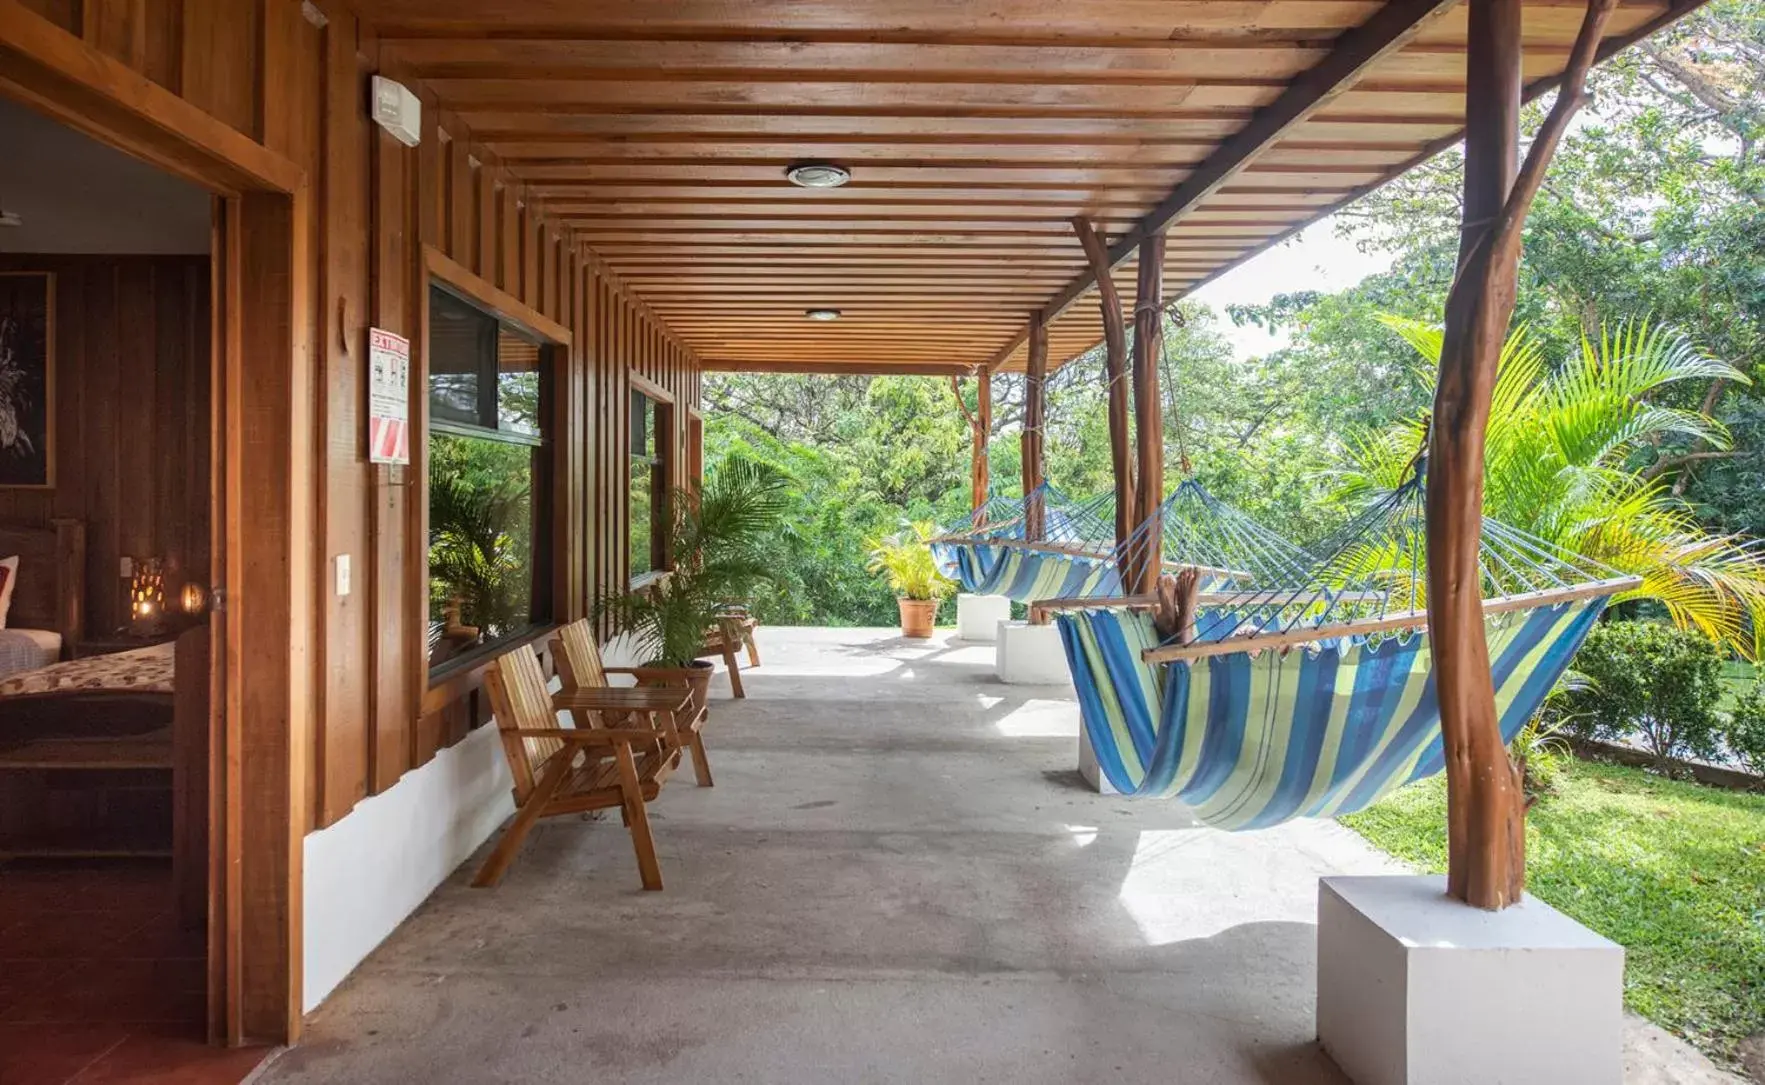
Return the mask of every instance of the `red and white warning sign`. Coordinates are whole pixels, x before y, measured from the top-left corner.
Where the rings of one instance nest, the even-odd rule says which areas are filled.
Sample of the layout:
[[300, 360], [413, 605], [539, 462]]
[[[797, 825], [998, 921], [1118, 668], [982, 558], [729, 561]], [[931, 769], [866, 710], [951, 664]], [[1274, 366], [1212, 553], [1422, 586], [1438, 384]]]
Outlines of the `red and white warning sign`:
[[377, 328], [369, 328], [369, 407], [368, 438], [370, 463], [410, 464], [410, 344], [406, 338]]

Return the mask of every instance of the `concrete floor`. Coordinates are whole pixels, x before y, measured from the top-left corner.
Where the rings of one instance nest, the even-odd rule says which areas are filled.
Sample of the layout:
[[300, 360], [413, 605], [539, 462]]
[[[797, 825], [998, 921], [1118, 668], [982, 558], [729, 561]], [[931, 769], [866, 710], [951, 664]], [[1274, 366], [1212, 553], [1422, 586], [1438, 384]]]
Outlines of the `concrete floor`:
[[[259, 1080], [290, 1083], [693, 1082], [1089, 1082], [1101, 1080], [1304, 1085], [1344, 1080], [1312, 1042], [1315, 882], [1321, 874], [1394, 872], [1396, 865], [1332, 822], [1294, 822], [1266, 832], [1230, 835], [1194, 827], [1176, 805], [1102, 798], [1083, 789], [1075, 771], [1077, 714], [1068, 689], [1002, 686], [992, 678], [992, 646], [902, 641], [889, 631], [763, 629], [764, 667], [746, 673], [748, 700], [731, 701], [719, 676], [707, 739], [718, 786], [705, 791], [678, 775], [651, 810], [667, 891], [643, 893], [619, 818], [541, 824], [499, 889], [470, 890], [467, 863], [314, 1016], [304, 1043], [272, 1063]], [[1629, 1042], [1633, 1082], [1717, 1081], [1683, 1045], [1638, 1021]]]

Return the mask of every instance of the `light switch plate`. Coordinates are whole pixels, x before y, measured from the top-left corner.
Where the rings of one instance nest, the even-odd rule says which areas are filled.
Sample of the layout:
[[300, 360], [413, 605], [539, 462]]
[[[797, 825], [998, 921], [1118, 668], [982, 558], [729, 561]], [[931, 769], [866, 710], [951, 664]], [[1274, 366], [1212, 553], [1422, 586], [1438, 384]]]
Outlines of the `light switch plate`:
[[132, 557], [123, 555], [120, 559], [120, 577], [124, 579], [132, 579], [134, 571]]
[[347, 553], [336, 557], [336, 592], [339, 597], [348, 596], [351, 592], [351, 557]]

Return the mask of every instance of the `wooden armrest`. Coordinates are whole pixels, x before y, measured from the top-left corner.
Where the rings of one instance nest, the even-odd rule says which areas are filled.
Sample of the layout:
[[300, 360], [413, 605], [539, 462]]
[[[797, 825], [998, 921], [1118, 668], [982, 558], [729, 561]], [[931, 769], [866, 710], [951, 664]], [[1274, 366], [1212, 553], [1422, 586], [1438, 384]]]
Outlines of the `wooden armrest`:
[[607, 745], [639, 743], [653, 743], [666, 737], [663, 732], [645, 729], [619, 728], [559, 728], [555, 729], [518, 729], [512, 733], [522, 738], [552, 739], [575, 745]]

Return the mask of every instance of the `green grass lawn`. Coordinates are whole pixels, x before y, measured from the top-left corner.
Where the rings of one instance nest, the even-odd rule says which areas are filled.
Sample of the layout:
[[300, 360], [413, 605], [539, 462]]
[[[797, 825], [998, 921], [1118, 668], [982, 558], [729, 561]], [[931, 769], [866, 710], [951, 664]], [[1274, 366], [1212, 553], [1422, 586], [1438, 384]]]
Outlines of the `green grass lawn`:
[[1724, 662], [1722, 671], [1723, 695], [1718, 706], [1723, 711], [1729, 710], [1735, 699], [1750, 689], [1757, 679], [1757, 670], [1753, 664], [1732, 660]]
[[[1556, 792], [1533, 808], [1528, 827], [1528, 891], [1627, 948], [1626, 1000], [1630, 1008], [1687, 1039], [1720, 1060], [1729, 1061], [1737, 1041], [1765, 1030], [1765, 794], [1733, 792], [1658, 778], [1637, 769], [1578, 760], [1569, 766]], [[1437, 776], [1407, 788], [1343, 822], [1388, 853], [1435, 873], [1445, 871], [1445, 778]]]

